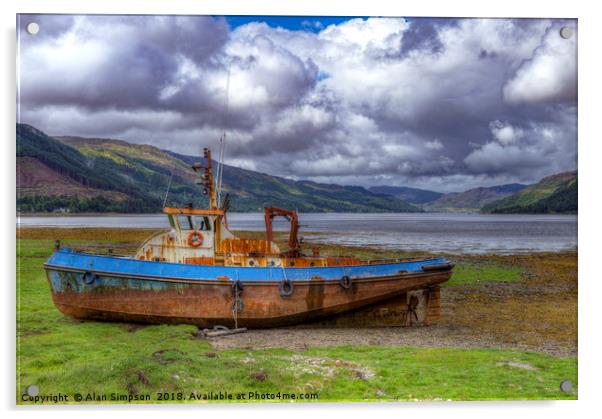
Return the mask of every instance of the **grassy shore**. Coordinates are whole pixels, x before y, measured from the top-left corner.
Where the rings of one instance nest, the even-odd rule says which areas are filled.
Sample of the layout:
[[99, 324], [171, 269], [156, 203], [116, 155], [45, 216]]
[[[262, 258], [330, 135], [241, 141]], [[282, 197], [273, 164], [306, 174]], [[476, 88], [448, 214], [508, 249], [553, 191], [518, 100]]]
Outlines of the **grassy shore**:
[[[116, 253], [129, 253], [153, 231], [109, 229], [21, 229], [18, 233], [17, 266], [17, 403], [30, 404], [21, 398], [30, 384], [38, 385], [41, 395], [66, 394], [70, 404], [79, 393], [86, 403], [124, 402], [136, 395], [149, 395], [152, 402], [203, 402], [210, 395], [245, 395], [243, 401], [288, 401], [291, 394], [304, 401], [563, 399], [576, 399], [577, 377], [576, 340], [576, 253], [511, 256], [458, 256], [453, 258], [457, 265], [453, 278], [442, 291], [443, 309], [441, 324], [417, 329], [387, 328], [368, 331], [375, 336], [392, 336], [391, 341], [360, 341], [358, 331], [325, 331], [330, 335], [342, 335], [344, 339], [311, 343], [313, 338], [324, 331], [289, 329], [251, 332], [214, 341], [196, 338], [194, 326], [146, 326], [118, 323], [83, 322], [64, 317], [53, 305], [42, 265], [51, 253], [54, 239], [61, 239], [66, 245], [96, 250], [112, 247]], [[350, 253], [369, 258], [385, 258], [394, 254], [377, 250], [322, 246], [325, 254]], [[560, 392], [559, 383], [568, 378], [576, 389], [570, 393]], [[299, 337], [294, 346], [272, 338], [279, 335]], [[431, 337], [431, 341], [403, 343], [406, 336]], [[265, 333], [270, 333], [270, 345], [263, 345]]]

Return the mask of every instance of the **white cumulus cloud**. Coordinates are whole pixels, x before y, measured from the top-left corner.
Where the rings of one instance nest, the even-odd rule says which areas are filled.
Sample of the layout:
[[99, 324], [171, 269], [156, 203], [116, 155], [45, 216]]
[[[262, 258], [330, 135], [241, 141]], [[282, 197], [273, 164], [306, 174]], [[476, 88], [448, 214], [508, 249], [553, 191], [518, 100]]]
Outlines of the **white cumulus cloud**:
[[573, 36], [567, 40], [560, 36], [560, 29], [567, 24], [557, 23], [549, 27], [541, 45], [533, 51], [532, 56], [523, 63], [516, 71], [515, 75], [504, 87], [503, 93], [506, 100], [511, 103], [562, 102], [576, 99], [577, 91], [577, 54], [576, 29], [572, 24]]

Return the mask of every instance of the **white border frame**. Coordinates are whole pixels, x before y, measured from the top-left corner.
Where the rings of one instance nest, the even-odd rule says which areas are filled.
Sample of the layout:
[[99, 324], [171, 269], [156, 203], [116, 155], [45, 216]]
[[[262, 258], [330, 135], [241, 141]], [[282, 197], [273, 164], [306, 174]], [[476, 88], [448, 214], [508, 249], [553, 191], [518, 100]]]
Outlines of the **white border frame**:
[[[104, 417], [109, 411], [158, 417], [176, 409], [178, 415], [204, 416], [232, 415], [259, 417], [305, 416], [342, 414], [351, 418], [373, 414], [396, 417], [400, 414], [420, 415], [421, 419], [437, 416], [488, 417], [505, 417], [509, 415], [543, 413], [551, 417], [574, 417], [600, 410], [597, 401], [601, 378], [600, 314], [598, 298], [602, 289], [598, 275], [600, 226], [597, 215], [601, 206], [598, 169], [601, 137], [598, 96], [601, 91], [599, 78], [602, 73], [599, 41], [602, 37], [602, 26], [594, 2], [585, 2], [550, 0], [536, 3], [523, 0], [508, 0], [493, 2], [463, 0], [443, 1], [426, 0], [400, 3], [383, 0], [356, 2], [340, 0], [307, 0], [300, 2], [277, 0], [107, 0], [97, 1], [57, 0], [6, 0], [0, 4], [3, 35], [2, 97], [3, 154], [4, 193], [6, 197], [2, 210], [2, 231], [5, 235], [0, 264], [5, 270], [3, 296], [4, 308], [3, 335], [8, 345], [3, 345], [2, 354], [6, 373], [1, 381], [2, 409], [11, 416], [18, 411], [29, 413], [37, 412], [47, 417], [61, 417], [84, 414], [88, 417]], [[317, 15], [483, 17], [539, 17], [579, 19], [579, 121], [579, 278], [579, 401], [537, 402], [372, 403], [324, 403], [292, 406], [274, 405], [144, 406], [58, 407], [15, 407], [15, 204], [15, 27], [15, 13], [59, 13], [158, 14]]]

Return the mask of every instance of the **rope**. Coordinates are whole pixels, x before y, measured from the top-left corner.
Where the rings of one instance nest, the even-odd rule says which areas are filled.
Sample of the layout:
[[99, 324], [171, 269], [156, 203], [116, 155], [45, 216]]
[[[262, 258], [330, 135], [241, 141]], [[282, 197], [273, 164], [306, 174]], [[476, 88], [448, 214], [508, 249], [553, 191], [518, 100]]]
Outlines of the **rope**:
[[235, 299], [234, 303], [233, 312], [234, 321], [235, 329], [239, 328], [238, 327], [237, 319], [238, 315], [238, 307], [240, 299], [238, 290], [235, 294]]
[[227, 127], [228, 123], [229, 109], [229, 90], [230, 84], [231, 62], [228, 66], [226, 89], [226, 92], [224, 100], [224, 131], [222, 136], [220, 139], [220, 149], [218, 165], [218, 170], [216, 180], [216, 184], [218, 206], [221, 201], [222, 178], [223, 172], [223, 162], [225, 146], [226, 134]]
[[239, 308], [242, 312], [242, 301], [240, 297], [241, 292], [243, 291], [243, 287], [239, 280], [238, 274], [238, 270], [236, 270], [236, 277], [237, 277], [236, 281], [233, 285], [234, 298], [234, 302], [232, 308], [235, 329], [238, 329], [238, 314]]
[[285, 267], [283, 265], [281, 261], [281, 266], [285, 282], [286, 281], [288, 281], [288, 279], [286, 273]]
[[173, 165], [172, 167], [170, 177], [168, 184], [168, 185], [164, 199], [163, 204], [163, 208], [165, 208], [166, 204], [166, 203], [170, 189], [173, 177]]

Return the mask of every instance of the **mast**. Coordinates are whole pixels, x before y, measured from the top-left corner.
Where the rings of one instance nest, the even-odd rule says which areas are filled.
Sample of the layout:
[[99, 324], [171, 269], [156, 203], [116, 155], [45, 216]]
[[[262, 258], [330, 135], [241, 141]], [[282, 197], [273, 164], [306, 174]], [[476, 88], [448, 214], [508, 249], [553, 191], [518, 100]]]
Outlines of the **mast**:
[[202, 181], [196, 183], [202, 186], [202, 193], [209, 196], [209, 209], [217, 209], [217, 204], [214, 179], [212, 172], [212, 167], [211, 150], [205, 147], [203, 150], [203, 155], [206, 160], [206, 164], [205, 168], [201, 163], [194, 163], [192, 169], [196, 172], [201, 169], [204, 169], [201, 177]]
[[202, 193], [209, 196], [209, 210], [213, 210], [216, 211], [210, 215], [214, 216], [212, 229], [215, 233], [213, 237], [214, 263], [218, 265], [223, 265], [224, 261], [223, 253], [221, 252], [222, 234], [222, 227], [223, 211], [218, 210], [216, 198], [214, 178], [212, 172], [212, 165], [211, 150], [206, 147], [203, 150], [203, 155], [206, 160], [206, 166], [203, 166], [202, 163], [194, 163], [192, 169], [196, 172], [202, 169], [201, 181], [196, 183], [202, 186]]
[[203, 180], [206, 181], [204, 191], [208, 190], [209, 195], [209, 199], [210, 209], [217, 209], [216, 193], [213, 178], [212, 169], [212, 165], [211, 150], [208, 148], [203, 148], [204, 156], [207, 161], [207, 166], [203, 175]]

